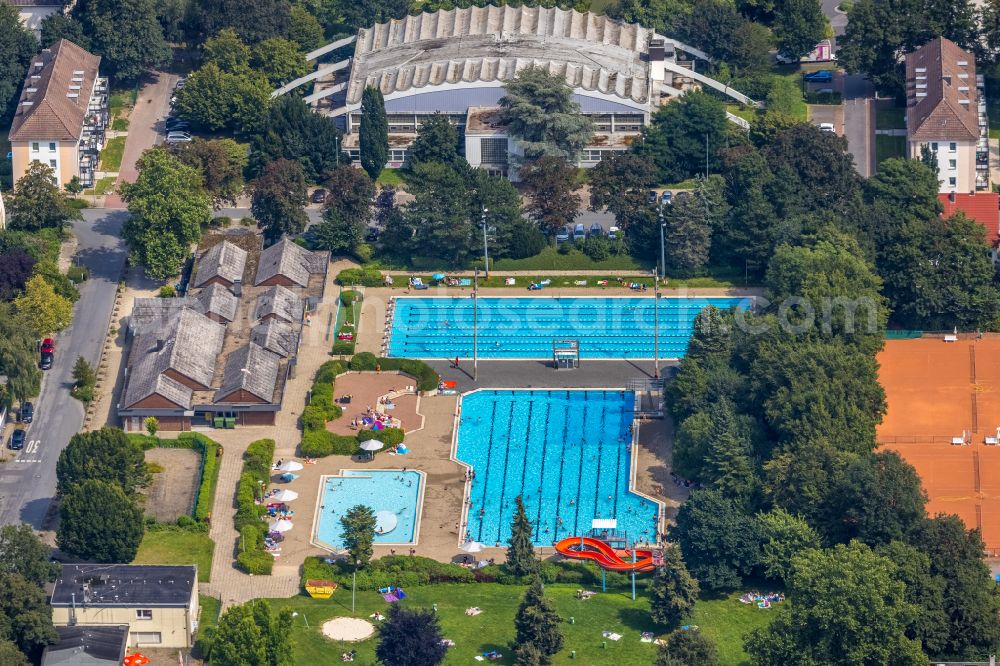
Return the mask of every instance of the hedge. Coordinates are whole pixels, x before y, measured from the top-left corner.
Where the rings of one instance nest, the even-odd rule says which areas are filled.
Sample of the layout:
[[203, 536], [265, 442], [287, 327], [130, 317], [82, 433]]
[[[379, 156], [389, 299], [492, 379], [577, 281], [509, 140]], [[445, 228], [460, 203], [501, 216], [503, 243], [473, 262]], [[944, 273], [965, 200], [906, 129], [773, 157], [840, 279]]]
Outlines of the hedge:
[[326, 430], [326, 423], [342, 416], [342, 408], [333, 401], [334, 383], [337, 376], [346, 370], [344, 364], [338, 361], [326, 361], [316, 372], [310, 394], [309, 404], [304, 408], [300, 421], [303, 433], [299, 449], [300, 455], [308, 457], [323, 457], [334, 454], [345, 455], [352, 455], [357, 449], [355, 438], [335, 435]]
[[237, 567], [247, 573], [259, 575], [270, 575], [273, 567], [273, 556], [263, 550], [263, 538], [265, 531], [265, 526], [262, 521], [266, 514], [266, 507], [256, 503], [256, 497], [262, 483], [266, 485], [270, 480], [275, 443], [272, 439], [261, 439], [251, 443], [244, 454], [244, 467], [237, 487], [236, 498], [237, 510], [234, 516], [234, 525], [241, 535], [240, 551], [237, 557]]
[[358, 443], [373, 439], [384, 443], [386, 448], [392, 448], [403, 442], [405, 433], [402, 429], [391, 427], [378, 430], [371, 430], [363, 429], [358, 432], [357, 437]]
[[300, 446], [301, 456], [313, 458], [325, 457], [331, 455], [352, 455], [358, 451], [358, 441], [355, 436], [345, 435], [338, 435], [324, 430], [308, 430], [304, 432]]
[[244, 470], [252, 474], [257, 480], [266, 484], [270, 479], [275, 447], [275, 440], [267, 439], [261, 439], [253, 442], [249, 445], [244, 455]]
[[274, 557], [265, 551], [256, 549], [254, 550], [247, 550], [239, 553], [237, 557], [237, 563], [239, 568], [246, 573], [257, 575], [271, 575], [274, 562]]
[[384, 277], [382, 273], [377, 268], [371, 267], [362, 267], [358, 268], [345, 269], [338, 274], [336, 279], [338, 283], [343, 286], [358, 285], [370, 287], [378, 287], [385, 286]]
[[219, 469], [219, 456], [220, 444], [199, 433], [185, 432], [179, 434], [176, 439], [163, 439], [153, 436], [136, 433], [128, 433], [129, 440], [140, 444], [145, 451], [154, 448], [181, 448], [195, 450], [201, 454], [201, 468], [199, 485], [192, 514], [195, 519], [201, 521], [207, 521], [211, 513], [217, 488]]
[[363, 298], [362, 293], [354, 290], [345, 290], [341, 292], [340, 297], [341, 304], [346, 308], [350, 308], [355, 302], [361, 302]]
[[350, 369], [354, 371], [375, 371], [377, 366], [384, 371], [399, 371], [414, 377], [417, 382], [417, 389], [421, 391], [429, 391], [437, 389], [441, 377], [428, 365], [422, 361], [414, 359], [390, 358], [379, 358], [369, 352], [362, 352], [353, 356], [350, 362]]

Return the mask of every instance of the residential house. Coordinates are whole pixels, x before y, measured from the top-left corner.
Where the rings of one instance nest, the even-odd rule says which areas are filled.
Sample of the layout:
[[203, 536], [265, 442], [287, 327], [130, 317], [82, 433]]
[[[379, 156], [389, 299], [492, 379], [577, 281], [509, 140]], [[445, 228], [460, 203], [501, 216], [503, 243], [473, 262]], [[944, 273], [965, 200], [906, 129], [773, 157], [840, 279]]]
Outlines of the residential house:
[[13, 178], [15, 182], [23, 176], [32, 162], [40, 162], [54, 168], [56, 185], [64, 186], [77, 176], [83, 186], [93, 186], [99, 151], [103, 148], [108, 117], [107, 106], [107, 80], [99, 75], [100, 57], [90, 53], [68, 40], [62, 38], [51, 47], [42, 50], [31, 62], [15, 111], [9, 135], [11, 146]]
[[124, 429], [141, 432], [145, 417], [156, 417], [162, 430], [187, 430], [203, 428], [272, 425], [282, 405], [285, 383], [295, 364], [305, 314], [323, 299], [329, 261], [328, 252], [311, 252], [287, 241], [262, 250], [260, 237], [249, 230], [237, 229], [205, 237], [197, 256], [191, 290], [185, 297], [136, 299], [129, 321], [129, 345], [125, 382], [117, 408]]
[[129, 634], [129, 625], [99, 626], [80, 625], [55, 627], [59, 638], [58, 642], [45, 648], [42, 655], [41, 666], [120, 666], [125, 658]]
[[942, 218], [948, 218], [961, 211], [967, 217], [983, 226], [986, 240], [991, 249], [991, 255], [996, 263], [998, 259], [998, 241], [1000, 241], [1000, 194], [993, 192], [973, 192], [967, 194], [959, 193], [939, 194], [938, 198], [943, 207]]
[[128, 627], [127, 645], [135, 647], [192, 648], [197, 629], [199, 607], [197, 566], [77, 564], [66, 564], [54, 585], [51, 597], [54, 624], [58, 627]]
[[965, 193], [988, 188], [988, 127], [981, 87], [981, 79], [977, 79], [974, 55], [945, 38], [938, 38], [906, 55], [907, 137], [910, 158], [920, 158], [925, 150], [930, 150], [936, 157], [940, 193], [958, 192]]

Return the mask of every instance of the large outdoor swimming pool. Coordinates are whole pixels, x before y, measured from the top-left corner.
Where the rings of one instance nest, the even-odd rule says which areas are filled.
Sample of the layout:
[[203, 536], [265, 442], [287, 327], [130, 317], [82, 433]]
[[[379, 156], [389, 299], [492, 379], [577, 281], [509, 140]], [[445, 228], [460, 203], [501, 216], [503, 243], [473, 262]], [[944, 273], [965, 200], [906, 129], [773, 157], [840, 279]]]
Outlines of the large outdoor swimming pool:
[[340, 475], [332, 475], [321, 477], [322, 486], [313, 537], [318, 544], [332, 550], [339, 550], [343, 548], [340, 520], [351, 508], [359, 504], [369, 506], [376, 514], [376, 526], [375, 543], [385, 545], [403, 545], [415, 543], [418, 531], [423, 485], [423, 473], [414, 471], [386, 470], [342, 470]]
[[490, 546], [508, 541], [516, 496], [521, 494], [534, 529], [534, 544], [548, 546], [557, 539], [589, 533], [594, 518], [616, 518], [619, 532], [626, 532], [629, 541], [655, 541], [659, 504], [630, 492], [630, 446], [635, 394], [619, 390], [506, 390], [473, 392], [462, 398], [456, 457], [475, 471], [467, 514], [467, 537]]
[[[479, 358], [516, 359], [552, 358], [554, 339], [574, 339], [579, 341], [581, 359], [654, 358], [654, 297], [611, 298], [589, 297], [567, 298], [480, 298], [478, 310], [478, 354]], [[447, 359], [473, 357], [473, 298], [398, 297], [395, 303], [388, 355], [398, 357]], [[738, 298], [661, 298], [659, 308], [659, 357], [679, 358], [685, 355], [695, 316], [709, 304], [722, 309], [750, 307], [750, 300]]]

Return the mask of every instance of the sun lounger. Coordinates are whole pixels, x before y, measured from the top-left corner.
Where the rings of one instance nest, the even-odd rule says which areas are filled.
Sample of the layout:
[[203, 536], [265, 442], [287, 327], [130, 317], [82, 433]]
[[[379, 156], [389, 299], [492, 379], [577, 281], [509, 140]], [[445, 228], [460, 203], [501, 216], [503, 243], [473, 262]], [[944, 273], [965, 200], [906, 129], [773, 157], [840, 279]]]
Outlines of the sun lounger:
[[506, 277], [504, 282], [505, 286], [514, 286], [516, 283], [516, 279], [512, 277], [508, 277], [507, 279]]
[[575, 286], [586, 286], [587, 284], [587, 280], [577, 280], [573, 282]]
[[460, 278], [459, 281], [459, 286], [464, 287], [471, 286], [473, 281], [469, 278]]
[[622, 637], [622, 635], [609, 631], [605, 631], [601, 633], [603, 637], [609, 640], [616, 641], [620, 640]]
[[476, 616], [482, 613], [481, 609], [477, 607], [471, 607], [466, 609], [465, 614], [468, 616]]

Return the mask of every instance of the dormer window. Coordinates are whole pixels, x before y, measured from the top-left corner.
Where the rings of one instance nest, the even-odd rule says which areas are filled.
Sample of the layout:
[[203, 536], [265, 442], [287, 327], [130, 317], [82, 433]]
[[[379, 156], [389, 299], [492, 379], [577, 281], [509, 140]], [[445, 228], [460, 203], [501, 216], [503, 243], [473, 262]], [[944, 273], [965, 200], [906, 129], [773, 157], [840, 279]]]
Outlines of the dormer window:
[[915, 72], [920, 73], [926, 73], [927, 69], [926, 67], [917, 67], [916, 69], [915, 67]]
[[962, 60], [961, 60], [957, 62], [957, 65], [961, 67], [964, 67], [968, 65], [968, 61]]

